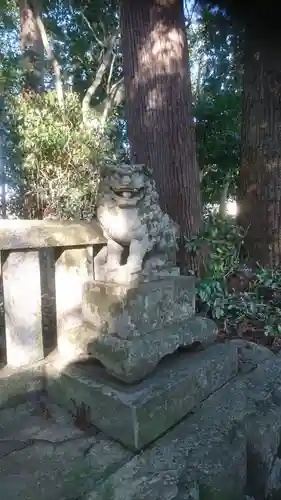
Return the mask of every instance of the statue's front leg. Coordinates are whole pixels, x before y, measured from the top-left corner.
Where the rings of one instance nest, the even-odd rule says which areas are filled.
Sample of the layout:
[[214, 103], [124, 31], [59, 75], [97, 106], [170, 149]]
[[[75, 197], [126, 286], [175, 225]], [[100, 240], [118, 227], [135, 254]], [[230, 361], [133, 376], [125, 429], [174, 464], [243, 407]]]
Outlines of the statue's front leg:
[[105, 279], [105, 269], [107, 258], [107, 246], [104, 246], [97, 254], [94, 258], [94, 276], [95, 280], [100, 281], [104, 281]]
[[111, 239], [109, 239], [107, 243], [107, 267], [109, 271], [120, 267], [121, 263], [121, 259], [123, 251], [123, 246]]
[[147, 235], [145, 235], [142, 239], [138, 240], [136, 239], [132, 240], [129, 249], [129, 255], [127, 261], [127, 265], [129, 269], [131, 269], [133, 273], [140, 272], [142, 269], [142, 265], [144, 257], [145, 256], [147, 252], [149, 247], [149, 243]]

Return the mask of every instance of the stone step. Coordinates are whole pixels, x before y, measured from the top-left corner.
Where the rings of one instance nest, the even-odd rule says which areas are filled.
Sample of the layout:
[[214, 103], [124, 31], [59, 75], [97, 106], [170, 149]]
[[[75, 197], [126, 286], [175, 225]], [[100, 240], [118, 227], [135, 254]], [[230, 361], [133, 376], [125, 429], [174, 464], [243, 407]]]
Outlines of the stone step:
[[117, 381], [107, 374], [104, 368], [97, 362], [90, 361], [66, 363], [59, 355], [49, 358], [46, 363], [47, 391], [52, 400], [73, 412], [80, 408], [86, 409], [88, 416], [93, 424], [107, 435], [134, 450], [139, 450], [153, 441], [177, 423], [186, 415], [194, 410], [202, 401], [236, 375], [238, 370], [237, 353], [237, 347], [230, 345], [214, 345], [205, 350], [198, 352], [178, 352], [171, 356], [164, 358], [155, 371], [147, 378], [136, 384], [129, 386]]
[[131, 500], [277, 500], [281, 498], [280, 452], [281, 447], [281, 360], [264, 350], [264, 361], [259, 363], [261, 356], [256, 356], [253, 349], [248, 358], [257, 359], [256, 368], [249, 372], [238, 375], [205, 400], [200, 407], [142, 453], [134, 457], [95, 490], [83, 496], [81, 500], [107, 500], [113, 491], [115, 499]]

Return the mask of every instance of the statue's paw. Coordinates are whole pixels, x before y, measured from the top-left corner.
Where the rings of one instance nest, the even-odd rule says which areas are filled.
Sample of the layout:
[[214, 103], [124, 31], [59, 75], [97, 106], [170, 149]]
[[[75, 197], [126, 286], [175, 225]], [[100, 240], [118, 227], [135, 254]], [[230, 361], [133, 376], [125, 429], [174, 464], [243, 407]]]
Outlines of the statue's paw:
[[137, 266], [133, 266], [126, 264], [124, 265], [119, 267], [109, 273], [108, 277], [110, 281], [113, 281], [120, 284], [129, 283], [135, 280], [139, 277], [141, 271], [141, 267]]

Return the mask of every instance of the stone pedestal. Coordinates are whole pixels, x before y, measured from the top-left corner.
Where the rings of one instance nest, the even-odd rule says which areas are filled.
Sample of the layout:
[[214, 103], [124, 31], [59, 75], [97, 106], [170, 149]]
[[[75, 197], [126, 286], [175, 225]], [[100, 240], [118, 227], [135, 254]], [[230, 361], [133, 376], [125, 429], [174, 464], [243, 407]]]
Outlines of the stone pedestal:
[[201, 344], [214, 341], [215, 331], [213, 335], [204, 335], [204, 327], [193, 317], [195, 313], [195, 281], [193, 277], [175, 276], [140, 284], [118, 285], [113, 283], [89, 282], [85, 284], [82, 312], [88, 331], [92, 329], [92, 335], [86, 335], [91, 339], [88, 344], [88, 353], [101, 362], [109, 373], [127, 383], [134, 383], [148, 375], [156, 366], [163, 357], [174, 352], [181, 346], [189, 345], [198, 340]]
[[[238, 365], [237, 358], [237, 350], [234, 346], [218, 344], [200, 352], [185, 352], [177, 353], [163, 360], [151, 375], [139, 383], [130, 385], [123, 383], [108, 375], [105, 369], [99, 363], [87, 360], [70, 363], [65, 366], [62, 359], [58, 357], [51, 357], [46, 364], [47, 384], [47, 389], [51, 398], [76, 416], [78, 410], [84, 412], [93, 424], [107, 435], [115, 439], [133, 450], [138, 450], [149, 444], [177, 423], [186, 415], [195, 409], [205, 399], [237, 374]], [[205, 319], [206, 325], [210, 326], [211, 322]]]
[[237, 358], [236, 349], [223, 345], [212, 346], [216, 340], [217, 330], [215, 323], [205, 317], [195, 316], [195, 281], [193, 277], [177, 276], [166, 276], [165, 278], [146, 282], [122, 285], [105, 282], [90, 281], [85, 284], [82, 306], [83, 328], [80, 332], [80, 343], [87, 355], [70, 361], [60, 355], [47, 361], [48, 391], [54, 400], [72, 412], [86, 412], [87, 418], [98, 428], [131, 449], [138, 450], [146, 446], [178, 422], [206, 398], [229, 380], [237, 371]]

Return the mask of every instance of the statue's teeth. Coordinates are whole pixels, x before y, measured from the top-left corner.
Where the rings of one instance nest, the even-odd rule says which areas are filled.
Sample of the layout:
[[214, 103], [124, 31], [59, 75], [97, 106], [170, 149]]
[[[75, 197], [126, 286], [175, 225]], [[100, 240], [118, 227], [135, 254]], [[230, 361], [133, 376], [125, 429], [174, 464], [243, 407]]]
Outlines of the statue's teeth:
[[128, 191], [124, 191], [122, 194], [123, 197], [126, 198], [130, 198], [132, 195], [132, 193]]

